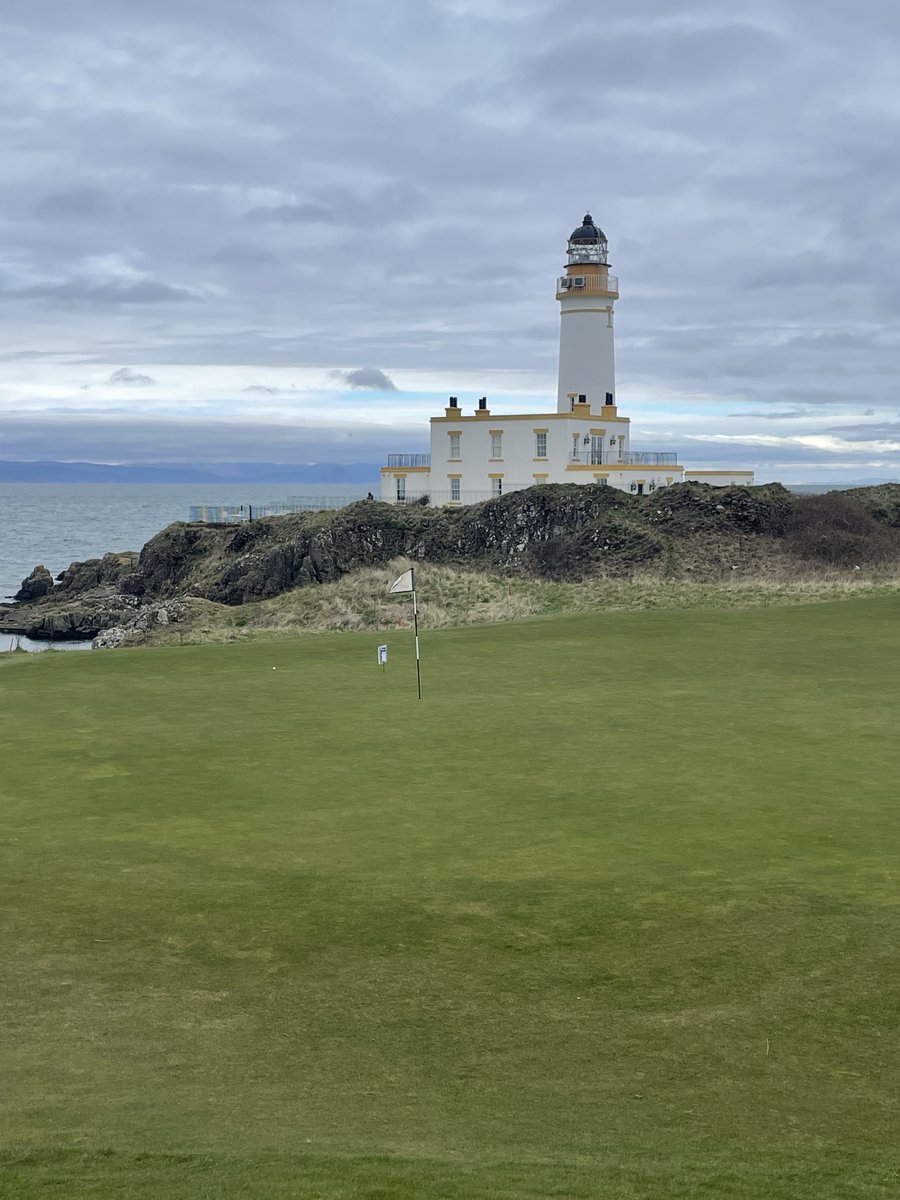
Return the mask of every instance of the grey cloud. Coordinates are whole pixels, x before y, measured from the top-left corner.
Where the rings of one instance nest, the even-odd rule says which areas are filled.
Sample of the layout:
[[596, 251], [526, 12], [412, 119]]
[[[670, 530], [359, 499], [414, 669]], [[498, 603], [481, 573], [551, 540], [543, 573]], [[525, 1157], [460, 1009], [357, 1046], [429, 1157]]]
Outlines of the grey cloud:
[[244, 268], [250, 268], [262, 266], [268, 267], [278, 261], [276, 255], [266, 247], [248, 242], [232, 242], [217, 249], [211, 256], [213, 260], [231, 267]]
[[115, 207], [107, 194], [94, 187], [88, 186], [74, 186], [65, 191], [51, 193], [38, 202], [36, 209], [38, 215], [44, 218], [98, 221], [107, 219], [115, 211]]
[[849, 441], [873, 441], [877, 440], [900, 441], [900, 422], [881, 422], [862, 425], [853, 424], [829, 427], [825, 432], [841, 437]]
[[147, 387], [156, 385], [156, 381], [148, 375], [136, 371], [130, 368], [124, 367], [114, 371], [106, 382], [107, 386]]
[[731, 418], [774, 420], [794, 420], [812, 417], [816, 415], [815, 410], [803, 409], [795, 409], [791, 410], [766, 410], [747, 412], [737, 412], [726, 414]]
[[126, 305], [151, 305], [185, 301], [196, 297], [190, 290], [153, 279], [97, 281], [85, 278], [74, 278], [59, 284], [41, 284], [21, 289], [16, 295], [29, 299], [56, 299], [66, 304], [103, 306]]
[[673, 89], [687, 89], [694, 97], [713, 86], [719, 89], [737, 84], [747, 87], [756, 73], [772, 67], [774, 58], [783, 52], [782, 39], [752, 23], [736, 21], [697, 26], [647, 23], [638, 29], [602, 28], [598, 21], [588, 18], [578, 22], [572, 34], [533, 60], [527, 72], [532, 80], [560, 98], [572, 95], [567, 83], [574, 78], [591, 79], [601, 61], [606, 85], [628, 92], [657, 93], [670, 97]]
[[355, 389], [395, 392], [399, 390], [391, 379], [382, 370], [375, 368], [360, 368], [358, 369], [333, 371], [332, 376]]
[[268, 206], [257, 206], [248, 211], [247, 216], [248, 221], [291, 224], [298, 223], [312, 223], [333, 224], [340, 223], [340, 217], [331, 209], [317, 203], [291, 203]]

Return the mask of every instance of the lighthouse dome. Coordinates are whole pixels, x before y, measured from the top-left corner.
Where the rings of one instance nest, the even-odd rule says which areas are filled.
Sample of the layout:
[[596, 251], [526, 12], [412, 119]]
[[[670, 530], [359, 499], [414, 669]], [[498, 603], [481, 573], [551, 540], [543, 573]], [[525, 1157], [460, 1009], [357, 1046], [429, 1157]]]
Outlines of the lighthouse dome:
[[569, 238], [569, 242], [578, 244], [607, 242], [605, 234], [596, 226], [590, 213], [585, 213], [581, 226], [572, 232]]

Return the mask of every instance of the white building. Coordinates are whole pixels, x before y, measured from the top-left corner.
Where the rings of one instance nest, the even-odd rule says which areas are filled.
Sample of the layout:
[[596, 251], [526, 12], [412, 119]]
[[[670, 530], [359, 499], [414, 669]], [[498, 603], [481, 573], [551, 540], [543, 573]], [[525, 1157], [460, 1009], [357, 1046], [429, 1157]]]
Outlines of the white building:
[[398, 504], [428, 496], [432, 504], [466, 504], [543, 483], [601, 483], [639, 494], [688, 480], [720, 485], [753, 483], [752, 471], [690, 471], [678, 463], [676, 453], [631, 450], [629, 417], [619, 415], [616, 403], [614, 351], [614, 302], [619, 298], [618, 279], [609, 273], [607, 239], [588, 213], [569, 239], [566, 274], [557, 279], [556, 295], [561, 311], [557, 409], [542, 415], [522, 414], [493, 415], [482, 397], [473, 413], [463, 414], [456, 397], [451, 397], [443, 415], [431, 418], [431, 454], [392, 454], [382, 469], [381, 499]]

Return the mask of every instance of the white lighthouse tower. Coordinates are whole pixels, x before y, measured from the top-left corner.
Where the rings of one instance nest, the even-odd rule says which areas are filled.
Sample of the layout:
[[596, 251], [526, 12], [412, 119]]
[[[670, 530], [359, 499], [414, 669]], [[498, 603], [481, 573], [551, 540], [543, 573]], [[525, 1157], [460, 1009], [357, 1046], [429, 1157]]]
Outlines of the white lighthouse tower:
[[561, 316], [557, 412], [571, 413], [581, 397], [585, 397], [588, 405], [599, 411], [601, 406], [615, 404], [615, 378], [613, 306], [619, 295], [617, 278], [609, 274], [607, 239], [587, 212], [582, 223], [569, 237], [566, 274], [557, 280], [557, 298], [560, 302]]

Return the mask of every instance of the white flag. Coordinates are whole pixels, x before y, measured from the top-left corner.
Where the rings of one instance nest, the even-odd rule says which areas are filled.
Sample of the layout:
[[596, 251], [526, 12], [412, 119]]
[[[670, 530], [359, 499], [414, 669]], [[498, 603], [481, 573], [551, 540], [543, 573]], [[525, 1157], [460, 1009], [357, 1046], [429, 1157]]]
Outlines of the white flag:
[[396, 593], [415, 592], [415, 582], [414, 569], [410, 568], [394, 581], [388, 590], [390, 594]]

